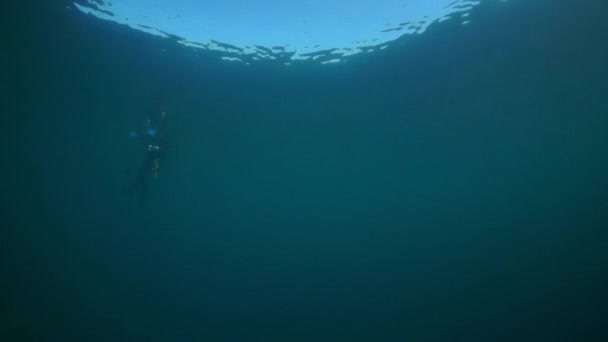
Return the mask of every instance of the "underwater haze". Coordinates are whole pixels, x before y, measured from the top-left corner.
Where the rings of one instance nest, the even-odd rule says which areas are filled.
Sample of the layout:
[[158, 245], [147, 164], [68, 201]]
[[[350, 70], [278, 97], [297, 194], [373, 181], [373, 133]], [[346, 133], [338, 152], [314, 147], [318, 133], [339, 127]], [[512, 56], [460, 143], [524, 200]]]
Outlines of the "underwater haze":
[[[1, 302], [0, 339], [8, 341], [607, 341], [608, 305], [608, 48], [607, 1], [525, 0], [485, 0], [446, 21], [443, 12], [419, 32], [394, 36], [383, 47], [345, 54], [346, 47], [327, 37], [340, 56], [326, 51], [308, 59], [265, 49], [263, 36], [259, 48], [232, 51], [192, 47], [176, 32], [160, 35], [80, 11], [72, 1], [17, 2], [4, 8], [3, 71], [1, 139], [0, 264]], [[222, 42], [236, 47], [240, 40]]]

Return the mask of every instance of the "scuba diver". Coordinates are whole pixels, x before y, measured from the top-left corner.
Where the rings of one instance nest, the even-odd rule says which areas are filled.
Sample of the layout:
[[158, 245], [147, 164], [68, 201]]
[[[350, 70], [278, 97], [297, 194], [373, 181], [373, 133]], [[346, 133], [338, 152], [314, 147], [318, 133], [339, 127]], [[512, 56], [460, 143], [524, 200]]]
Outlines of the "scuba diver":
[[[152, 175], [157, 180], [161, 163], [165, 155], [166, 149], [166, 112], [163, 105], [157, 105], [147, 112], [144, 129], [141, 132], [131, 131], [130, 138], [142, 142], [145, 147], [146, 154], [135, 175], [135, 180], [127, 186], [126, 191], [129, 195], [136, 193], [138, 195], [140, 203], [143, 204], [148, 191], [148, 185], [146, 181], [148, 175]], [[127, 170], [126, 174], [127, 176], [131, 173]]]

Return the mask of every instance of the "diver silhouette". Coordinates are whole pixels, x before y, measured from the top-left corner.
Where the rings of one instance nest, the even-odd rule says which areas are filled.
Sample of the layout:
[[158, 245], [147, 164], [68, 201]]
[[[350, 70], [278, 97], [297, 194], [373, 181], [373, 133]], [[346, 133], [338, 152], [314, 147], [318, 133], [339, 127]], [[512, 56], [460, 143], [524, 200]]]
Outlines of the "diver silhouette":
[[[147, 113], [143, 131], [131, 131], [130, 138], [140, 141], [145, 148], [145, 158], [138, 168], [133, 181], [127, 186], [126, 191], [129, 195], [137, 194], [140, 203], [143, 204], [148, 194], [148, 186], [147, 179], [150, 174], [155, 180], [158, 176], [161, 163], [165, 156], [166, 150], [166, 111], [163, 105], [158, 104], [152, 107]], [[126, 176], [131, 175], [127, 169]]]

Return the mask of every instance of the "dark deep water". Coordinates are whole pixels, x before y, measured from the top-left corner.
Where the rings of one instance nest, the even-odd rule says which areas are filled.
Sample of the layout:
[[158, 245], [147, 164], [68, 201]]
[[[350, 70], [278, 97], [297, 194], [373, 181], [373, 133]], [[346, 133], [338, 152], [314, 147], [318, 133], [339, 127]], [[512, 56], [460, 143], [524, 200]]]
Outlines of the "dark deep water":
[[[607, 339], [608, 262], [608, 27], [603, 16], [608, 7], [604, 0], [562, 1], [542, 0], [479, 7], [468, 27], [449, 21], [397, 47], [338, 66], [247, 67], [189, 55], [171, 43], [66, 10], [61, 3], [20, 5], [4, 23], [2, 145], [1, 333], [10, 341], [601, 341]], [[129, 131], [142, 122], [146, 108], [160, 99], [168, 105], [172, 146], [144, 206], [122, 193], [127, 168], [134, 169], [143, 157], [142, 149], [127, 138]]]

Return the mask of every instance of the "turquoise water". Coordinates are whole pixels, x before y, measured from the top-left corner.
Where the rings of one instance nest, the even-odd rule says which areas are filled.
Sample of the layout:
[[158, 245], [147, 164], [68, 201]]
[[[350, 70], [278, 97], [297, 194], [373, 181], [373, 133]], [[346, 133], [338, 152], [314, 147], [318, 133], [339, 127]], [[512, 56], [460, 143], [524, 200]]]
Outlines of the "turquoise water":
[[401, 0], [312, 0], [292, 2], [277, 0], [257, 0], [205, 1], [177, 0], [168, 1], [156, 0], [75, 0], [68, 10], [80, 11], [96, 18], [113, 22], [154, 35], [171, 38], [178, 44], [196, 48], [192, 50], [211, 51], [225, 59], [247, 64], [254, 64], [260, 61], [271, 61], [288, 65], [304, 62], [318, 64], [334, 63], [348, 60], [349, 56], [388, 48], [399, 36], [424, 33], [430, 25], [450, 19], [458, 21], [465, 25], [470, 23], [469, 16], [471, 10], [483, 1], [499, 7], [508, 0], [434, 0], [430, 1], [412, 0], [405, 2]]
[[[512, 1], [508, 6], [482, 6], [471, 14], [470, 25], [447, 21], [386, 50], [330, 66], [300, 65], [289, 68], [268, 64], [247, 66], [219, 61], [212, 55], [195, 56], [172, 42], [64, 10], [63, 4], [30, 5], [11, 11], [2, 59], [7, 87], [3, 91], [2, 141], [2, 229], [1, 250], [3, 314], [0, 327], [7, 340], [36, 341], [597, 341], [605, 340], [608, 218], [608, 73], [604, 1], [537, 1], [533, 3]], [[147, 152], [128, 135], [144, 123], [147, 109], [160, 101], [166, 106], [169, 146], [157, 179], [148, 176], [149, 192], [143, 204], [123, 192]]]

